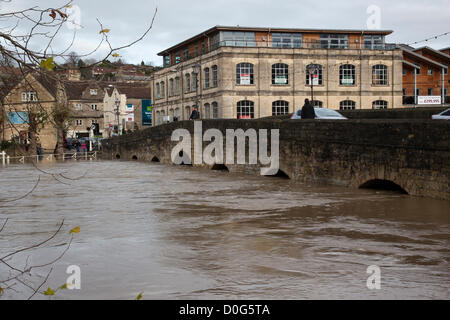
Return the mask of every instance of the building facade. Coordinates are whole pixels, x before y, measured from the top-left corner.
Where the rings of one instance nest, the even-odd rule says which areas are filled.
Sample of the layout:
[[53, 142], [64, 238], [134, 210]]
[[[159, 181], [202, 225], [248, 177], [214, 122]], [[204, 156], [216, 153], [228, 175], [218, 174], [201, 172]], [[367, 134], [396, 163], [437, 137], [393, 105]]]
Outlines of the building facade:
[[163, 57], [164, 68], [153, 75], [152, 86], [153, 116], [155, 126], [167, 121], [189, 119], [193, 106], [198, 106], [202, 118], [256, 118], [291, 113], [302, 107], [306, 98], [312, 99], [315, 106], [333, 109], [363, 109], [400, 107], [402, 103], [402, 51], [385, 43], [385, 37], [392, 31], [325, 30], [225, 27], [214, 27], [158, 54]]
[[404, 61], [403, 64], [403, 101], [405, 105], [418, 103], [418, 97], [423, 96], [441, 96], [441, 103], [450, 103], [448, 91], [450, 79], [448, 73], [448, 65], [450, 65], [450, 55], [442, 51], [435, 50], [429, 47], [412, 48], [405, 46], [400, 46], [403, 52]]

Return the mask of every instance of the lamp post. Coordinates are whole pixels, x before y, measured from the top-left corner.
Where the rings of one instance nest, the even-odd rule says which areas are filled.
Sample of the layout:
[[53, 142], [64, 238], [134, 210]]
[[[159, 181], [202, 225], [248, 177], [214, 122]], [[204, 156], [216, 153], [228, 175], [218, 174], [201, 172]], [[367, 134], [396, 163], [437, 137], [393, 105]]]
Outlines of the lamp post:
[[196, 76], [196, 90], [195, 105], [198, 109], [199, 101], [198, 94], [199, 82], [199, 78], [201, 70], [201, 66], [199, 63], [195, 63], [193, 66], [193, 72]]
[[117, 134], [120, 135], [120, 100], [118, 99], [115, 100], [116, 109], [117, 125]]
[[314, 86], [313, 79], [317, 77], [318, 80], [320, 69], [320, 65], [316, 64], [311, 64], [307, 66], [307, 71], [308, 69], [310, 83], [311, 89], [311, 103], [314, 104], [314, 93], [313, 88]]

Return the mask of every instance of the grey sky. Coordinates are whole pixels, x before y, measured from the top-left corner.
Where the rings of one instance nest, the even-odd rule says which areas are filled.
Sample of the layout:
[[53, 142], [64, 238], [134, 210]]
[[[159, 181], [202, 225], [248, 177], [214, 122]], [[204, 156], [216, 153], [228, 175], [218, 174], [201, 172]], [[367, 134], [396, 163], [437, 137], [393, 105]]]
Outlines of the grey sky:
[[[450, 9], [450, 0], [344, 0], [334, 1], [312, 0], [193, 0], [189, 1], [171, 0], [129, 0], [125, 1], [87, 0], [80, 0], [73, 3], [80, 8], [82, 29], [78, 31], [74, 51], [81, 53], [91, 51], [99, 42], [99, 28], [96, 18], [100, 19], [104, 26], [111, 29], [110, 36], [113, 45], [118, 46], [134, 40], [142, 33], [150, 22], [154, 9], [158, 6], [158, 12], [154, 26], [149, 35], [140, 43], [119, 53], [127, 62], [138, 63], [143, 60], [150, 61], [160, 66], [163, 58], [156, 56], [158, 52], [216, 25], [237, 26], [311, 28], [356, 29], [367, 29], [366, 23], [369, 16], [366, 11], [370, 5], [377, 5], [381, 10], [381, 28], [394, 30], [393, 34], [387, 38], [387, 42], [396, 42], [409, 43], [450, 31], [449, 15]], [[38, 5], [48, 7], [60, 5], [65, 1], [51, 0], [40, 1], [20, 0], [12, 0], [11, 4], [3, 4], [0, 10], [5, 11], [12, 7], [20, 8]], [[438, 39], [422, 43], [416, 46], [426, 45], [438, 49], [450, 46], [450, 34]], [[61, 47], [65, 42], [70, 42], [71, 30], [65, 30], [60, 41]]]

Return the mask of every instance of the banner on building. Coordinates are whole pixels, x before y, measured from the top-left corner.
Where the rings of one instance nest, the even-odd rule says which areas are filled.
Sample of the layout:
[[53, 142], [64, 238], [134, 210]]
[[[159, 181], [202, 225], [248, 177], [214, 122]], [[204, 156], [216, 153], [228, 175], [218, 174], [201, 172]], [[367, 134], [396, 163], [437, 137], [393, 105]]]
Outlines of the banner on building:
[[241, 73], [240, 78], [240, 84], [243, 85], [250, 85], [251, 83], [251, 79], [250, 74], [246, 73]]
[[134, 106], [131, 104], [127, 104], [126, 107], [126, 113], [134, 113]]
[[151, 126], [152, 124], [152, 104], [151, 100], [142, 100], [142, 125], [145, 126]]
[[418, 96], [418, 104], [420, 105], [441, 104], [441, 97], [439, 96]]
[[277, 84], [282, 85], [287, 84], [287, 77], [284, 75], [276, 75], [275, 78], [275, 84]]

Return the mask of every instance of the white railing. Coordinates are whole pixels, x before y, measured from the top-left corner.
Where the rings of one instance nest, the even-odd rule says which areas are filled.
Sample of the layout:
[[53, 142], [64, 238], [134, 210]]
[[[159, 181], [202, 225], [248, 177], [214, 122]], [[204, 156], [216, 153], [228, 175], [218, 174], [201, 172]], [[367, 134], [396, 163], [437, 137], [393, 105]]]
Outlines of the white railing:
[[18, 163], [25, 163], [27, 158], [38, 162], [44, 160], [49, 161], [54, 161], [59, 160], [57, 161], [74, 160], [83, 160], [87, 161], [88, 160], [93, 161], [91, 160], [96, 160], [99, 152], [98, 151], [88, 152], [73, 153], [53, 154], [47, 154], [27, 156], [20, 156], [12, 157], [7, 155], [5, 151], [2, 151], [0, 154], [2, 161], [2, 165], [4, 166], [11, 163], [13, 161], [17, 160]]

